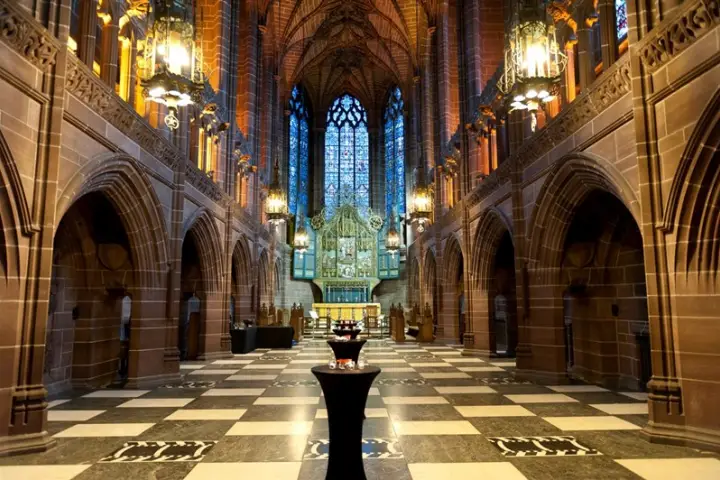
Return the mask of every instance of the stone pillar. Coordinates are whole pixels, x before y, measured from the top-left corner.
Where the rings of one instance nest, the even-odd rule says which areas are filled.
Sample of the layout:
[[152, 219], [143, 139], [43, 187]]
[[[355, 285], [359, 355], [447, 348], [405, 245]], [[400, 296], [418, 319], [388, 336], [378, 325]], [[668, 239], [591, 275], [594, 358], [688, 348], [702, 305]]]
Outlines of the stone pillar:
[[119, 40], [118, 36], [119, 30], [119, 20], [116, 15], [111, 15], [108, 22], [103, 25], [102, 44], [102, 52], [101, 77], [104, 82], [114, 90], [117, 82], [119, 57]]
[[603, 70], [607, 70], [617, 59], [618, 51], [616, 31], [615, 20], [615, 0], [601, 0], [598, 5], [601, 36], [601, 49], [603, 66]]
[[580, 88], [584, 89], [591, 85], [595, 79], [595, 74], [593, 58], [592, 39], [592, 29], [593, 21], [583, 18], [582, 22], [579, 22], [578, 29], [578, 55], [579, 65], [575, 66], [579, 68], [580, 80]]
[[80, 25], [80, 38], [78, 44], [78, 58], [91, 69], [93, 68], [94, 57], [95, 53], [96, 31], [97, 24], [99, 20], [97, 14], [97, 0], [89, 0], [81, 2]]

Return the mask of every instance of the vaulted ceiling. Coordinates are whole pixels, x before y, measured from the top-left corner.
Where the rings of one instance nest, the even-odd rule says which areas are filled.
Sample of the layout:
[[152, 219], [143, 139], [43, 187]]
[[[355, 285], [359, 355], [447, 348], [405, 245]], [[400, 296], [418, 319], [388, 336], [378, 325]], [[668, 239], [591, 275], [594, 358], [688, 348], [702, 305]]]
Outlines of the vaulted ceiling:
[[286, 93], [294, 83], [301, 83], [305, 88], [315, 109], [323, 112], [336, 96], [344, 92], [355, 94], [368, 108], [381, 105], [392, 85], [400, 85], [406, 93], [412, 81], [418, 60], [417, 24], [420, 23], [420, 54], [422, 55], [428, 22], [427, 5], [420, 0], [276, 0], [266, 6], [266, 21], [273, 34], [267, 38], [271, 43], [267, 49], [275, 59], [279, 53], [281, 64], [280, 76]]

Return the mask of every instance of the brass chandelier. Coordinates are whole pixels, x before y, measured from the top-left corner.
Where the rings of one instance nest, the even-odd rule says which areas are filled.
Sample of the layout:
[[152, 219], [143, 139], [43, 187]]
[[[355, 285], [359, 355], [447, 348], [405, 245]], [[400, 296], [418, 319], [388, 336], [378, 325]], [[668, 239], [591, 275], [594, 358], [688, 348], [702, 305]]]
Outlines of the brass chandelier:
[[203, 75], [200, 67], [202, 63], [198, 56], [199, 52], [196, 48], [194, 21], [192, 15], [192, 6], [188, 4], [188, 0], [158, 0], [155, 4], [154, 21], [147, 38], [144, 51], [144, 65], [141, 84], [144, 88], [146, 99], [166, 106], [169, 110], [164, 120], [167, 127], [173, 130], [179, 127], [177, 115], [178, 108], [193, 104], [195, 96], [201, 92], [204, 86]]
[[560, 77], [567, 63], [567, 57], [561, 52], [556, 39], [555, 28], [546, 16], [545, 0], [519, 0], [516, 4], [506, 36], [504, 74], [500, 83], [501, 89], [509, 99], [511, 110], [527, 110], [531, 115], [533, 132], [536, 125], [536, 112], [544, 105], [556, 98]]

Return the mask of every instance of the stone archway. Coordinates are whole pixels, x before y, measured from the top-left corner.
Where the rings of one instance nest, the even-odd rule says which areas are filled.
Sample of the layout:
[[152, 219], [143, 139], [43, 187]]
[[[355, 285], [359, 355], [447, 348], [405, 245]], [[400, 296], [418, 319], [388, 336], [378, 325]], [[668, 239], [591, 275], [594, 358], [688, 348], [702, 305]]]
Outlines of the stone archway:
[[254, 317], [253, 312], [252, 283], [252, 263], [246, 239], [242, 237], [236, 243], [232, 254], [231, 293], [233, 302], [234, 321], [237, 323], [243, 320], [249, 319]]
[[647, 354], [647, 305], [641, 235], [638, 225], [638, 205], [634, 194], [607, 164], [586, 156], [565, 158], [553, 171], [543, 187], [534, 213], [528, 252], [529, 301], [528, 322], [523, 336], [531, 355], [519, 358], [518, 367], [560, 380], [569, 376], [612, 387], [641, 388], [646, 373], [647, 360], [641, 360]]
[[433, 250], [429, 249], [425, 256], [423, 270], [423, 285], [420, 287], [424, 289], [425, 306], [423, 306], [423, 312], [425, 307], [429, 307], [433, 316], [433, 321], [435, 325], [435, 330], [439, 329], [439, 325], [440, 321], [438, 313], [439, 306], [439, 302], [438, 298], [439, 294], [439, 288], [437, 284], [437, 269], [435, 256]]
[[257, 309], [262, 322], [267, 322], [267, 310], [269, 307], [272, 300], [271, 294], [272, 290], [271, 279], [271, 274], [268, 250], [263, 250], [259, 258], [258, 267], [257, 292], [259, 309]]
[[187, 222], [182, 247], [180, 313], [178, 333], [178, 345], [182, 359], [207, 359], [220, 357], [227, 353], [222, 351], [222, 336], [230, 331], [226, 313], [223, 309], [222, 292], [223, 266], [219, 232], [211, 215], [207, 211], [201, 210]]
[[464, 344], [464, 333], [469, 330], [465, 316], [468, 310], [466, 301], [467, 297], [464, 282], [464, 258], [460, 244], [454, 235], [446, 243], [443, 258], [444, 287], [441, 293], [442, 301], [440, 312], [440, 323], [442, 327], [442, 337], [446, 340], [455, 343]]
[[[155, 330], [158, 321], [165, 322], [164, 310], [154, 308], [158, 301], [157, 293], [165, 288], [167, 264], [167, 236], [159, 202], [152, 188], [131, 158], [121, 156], [99, 158], [90, 162], [71, 179], [62, 191], [58, 205], [58, 225], [54, 238], [48, 321], [46, 331], [46, 355], [44, 367], [44, 381], [51, 392], [66, 390], [74, 386], [99, 386], [118, 380], [135, 385], [143, 384], [145, 376], [156, 379], [164, 374], [165, 338], [144, 334], [146, 329]], [[124, 297], [130, 297], [130, 306], [126, 305], [126, 328], [121, 328]]]
[[474, 238], [473, 258], [470, 278], [472, 285], [472, 349], [482, 354], [496, 354], [514, 356], [518, 335], [514, 245], [509, 223], [497, 209], [489, 209], [480, 219]]

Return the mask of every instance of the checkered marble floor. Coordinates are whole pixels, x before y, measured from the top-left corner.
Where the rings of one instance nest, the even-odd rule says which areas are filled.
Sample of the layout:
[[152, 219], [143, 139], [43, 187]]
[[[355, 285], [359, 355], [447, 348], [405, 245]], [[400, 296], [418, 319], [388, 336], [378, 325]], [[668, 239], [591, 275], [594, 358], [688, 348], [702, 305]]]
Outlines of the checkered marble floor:
[[[513, 360], [462, 357], [460, 347], [371, 340], [365, 345], [368, 361], [382, 368], [367, 399], [363, 446], [366, 472], [369, 479], [415, 480], [526, 479], [664, 479], [668, 478], [720, 479], [720, 461], [717, 456], [686, 448], [649, 444], [639, 434], [647, 419], [646, 395], [636, 392], [616, 392], [589, 385], [542, 386], [515, 379]], [[323, 394], [309, 367], [328, 362], [330, 350], [324, 341], [309, 340], [289, 350], [263, 350], [210, 362], [186, 362], [181, 365], [183, 383], [149, 390], [98, 390], [52, 400], [48, 413], [49, 429], [59, 444], [49, 452], [0, 459], [0, 480], [176, 479], [199, 480], [249, 479], [298, 480], [325, 479], [329, 434]]]

